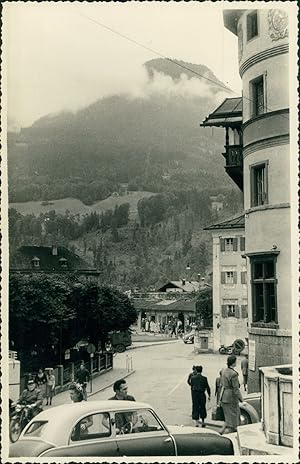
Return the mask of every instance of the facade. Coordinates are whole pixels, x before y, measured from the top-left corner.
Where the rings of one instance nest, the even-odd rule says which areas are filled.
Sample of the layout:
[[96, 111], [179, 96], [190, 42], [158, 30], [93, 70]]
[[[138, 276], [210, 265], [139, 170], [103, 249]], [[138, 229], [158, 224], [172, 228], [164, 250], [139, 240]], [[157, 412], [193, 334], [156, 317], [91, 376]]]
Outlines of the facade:
[[[292, 358], [292, 339], [291, 335], [292, 321], [291, 252], [290, 177], [289, 117], [288, 16], [284, 10], [266, 8], [257, 10], [224, 10], [224, 26], [238, 37], [239, 53], [239, 69], [242, 80], [243, 94], [239, 104], [236, 98], [226, 99], [223, 105], [223, 115], [218, 109], [205, 119], [203, 126], [220, 126], [226, 128], [225, 149], [226, 171], [244, 193], [245, 230], [246, 248], [244, 254], [247, 265], [248, 308], [249, 326], [249, 392], [259, 391], [259, 367], [290, 363]], [[243, 110], [237, 115], [237, 109]]]
[[157, 290], [158, 292], [175, 293], [191, 293], [196, 292], [203, 288], [209, 286], [210, 288], [210, 284], [204, 283], [204, 277], [203, 280], [198, 281], [192, 280], [188, 280], [184, 279], [177, 281], [170, 281], [165, 284]]
[[246, 259], [241, 256], [245, 251], [244, 215], [207, 227], [204, 229], [212, 231], [213, 246], [213, 349], [217, 351], [221, 344], [230, 345], [237, 339], [243, 339], [245, 342], [248, 337], [248, 313], [247, 290], [247, 282]]

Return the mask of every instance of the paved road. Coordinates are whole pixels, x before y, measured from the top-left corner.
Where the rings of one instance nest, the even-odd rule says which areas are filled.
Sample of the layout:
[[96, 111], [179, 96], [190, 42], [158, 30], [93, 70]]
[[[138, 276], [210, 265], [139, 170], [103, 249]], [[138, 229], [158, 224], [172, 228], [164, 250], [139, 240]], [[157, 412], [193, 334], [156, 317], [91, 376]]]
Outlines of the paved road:
[[[177, 343], [141, 348], [129, 351], [122, 354], [118, 354], [114, 359], [116, 368], [125, 367], [126, 361], [126, 355], [132, 358], [133, 367], [136, 372], [127, 379], [129, 387], [129, 393], [135, 396], [136, 400], [146, 402], [152, 405], [166, 424], [192, 425], [191, 410], [191, 399], [190, 388], [186, 382], [189, 373], [193, 364], [202, 365], [204, 370], [203, 374], [207, 376], [212, 390], [212, 402], [214, 405], [214, 387], [215, 379], [220, 369], [224, 367], [226, 361], [226, 357], [218, 354], [194, 354], [194, 345], [185, 345], [180, 339]], [[112, 388], [103, 391], [93, 396], [93, 400], [108, 399], [112, 394]], [[208, 420], [211, 416], [211, 410], [208, 410]]]

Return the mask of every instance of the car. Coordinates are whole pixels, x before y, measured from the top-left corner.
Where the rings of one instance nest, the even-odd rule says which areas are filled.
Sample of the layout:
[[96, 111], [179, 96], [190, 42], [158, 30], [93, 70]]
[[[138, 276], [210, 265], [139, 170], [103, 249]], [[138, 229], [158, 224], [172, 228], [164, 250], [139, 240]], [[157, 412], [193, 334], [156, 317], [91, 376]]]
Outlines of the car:
[[234, 437], [226, 437], [211, 429], [185, 426], [165, 426], [151, 406], [145, 403], [126, 401], [112, 400], [108, 401], [92, 401], [62, 405], [48, 409], [40, 413], [25, 427], [17, 443], [10, 444], [9, 457], [40, 457], [44, 458], [69, 457], [92, 457], [153, 456], [195, 456], [218, 455], [231, 455], [238, 454], [238, 446]]
[[186, 344], [193, 344], [194, 342], [194, 337], [195, 333], [193, 332], [191, 332], [183, 336], [183, 342]]
[[261, 418], [261, 392], [252, 393], [245, 395], [243, 403], [240, 403], [240, 424], [245, 425], [260, 422]]

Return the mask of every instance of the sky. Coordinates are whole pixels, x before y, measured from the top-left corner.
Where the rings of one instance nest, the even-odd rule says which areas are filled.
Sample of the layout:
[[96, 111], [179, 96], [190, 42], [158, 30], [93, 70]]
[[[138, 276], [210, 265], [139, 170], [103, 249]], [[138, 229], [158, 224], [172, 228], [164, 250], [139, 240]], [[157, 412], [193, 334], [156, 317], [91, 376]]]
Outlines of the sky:
[[[146, 61], [163, 56], [196, 64], [204, 64], [210, 68], [218, 78], [236, 92], [241, 92], [241, 81], [238, 73], [237, 50], [237, 37], [223, 27], [222, 9], [225, 2], [133, 2], [124, 3], [36, 2], [14, 2], [4, 3], [4, 38], [7, 91], [8, 129], [15, 129], [28, 126], [42, 116], [63, 111], [75, 111], [105, 96], [123, 93], [139, 96], [146, 84], [146, 75], [143, 65]], [[120, 36], [120, 34], [152, 50], [146, 49]], [[162, 84], [166, 87], [169, 83], [165, 80]]]

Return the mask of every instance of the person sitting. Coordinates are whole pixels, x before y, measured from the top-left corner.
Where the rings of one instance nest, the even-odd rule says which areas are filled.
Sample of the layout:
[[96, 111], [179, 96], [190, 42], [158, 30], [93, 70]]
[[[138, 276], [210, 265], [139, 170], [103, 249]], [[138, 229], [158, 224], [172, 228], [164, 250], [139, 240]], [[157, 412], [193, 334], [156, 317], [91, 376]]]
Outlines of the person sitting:
[[41, 390], [37, 388], [35, 383], [33, 379], [29, 379], [27, 383], [27, 388], [23, 390], [23, 391], [18, 401], [18, 402], [23, 404], [30, 405], [32, 410], [32, 417], [36, 416], [37, 414], [43, 410], [42, 406], [43, 400], [43, 396]]

